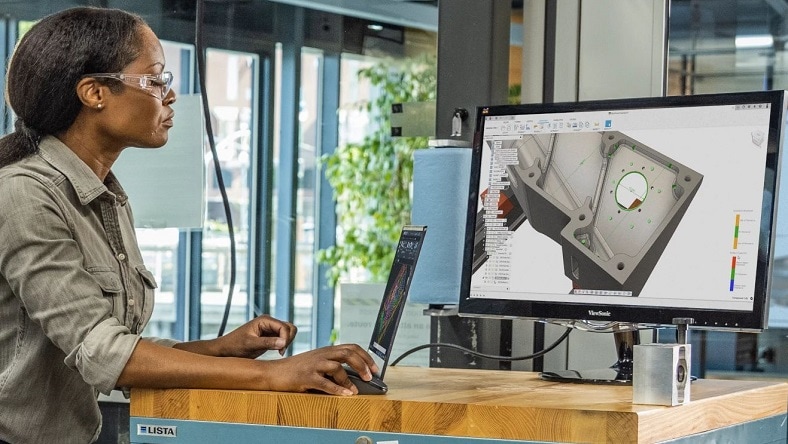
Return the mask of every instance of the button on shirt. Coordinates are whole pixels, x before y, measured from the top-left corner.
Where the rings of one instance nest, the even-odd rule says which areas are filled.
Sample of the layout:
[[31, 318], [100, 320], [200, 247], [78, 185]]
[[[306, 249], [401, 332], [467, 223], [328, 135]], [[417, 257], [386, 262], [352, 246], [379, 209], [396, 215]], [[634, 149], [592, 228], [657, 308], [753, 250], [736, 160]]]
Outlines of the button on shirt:
[[[96, 439], [100, 430], [101, 418], [97, 401], [97, 392], [108, 393], [113, 389], [151, 314], [156, 283], [152, 274], [145, 268], [137, 243], [130, 206], [125, 193], [112, 173], [102, 182], [88, 166], [55, 137], [48, 136], [41, 139], [39, 152], [0, 170], [0, 440], [16, 443], [86, 443]], [[163, 345], [173, 345], [176, 341], [152, 339]]]

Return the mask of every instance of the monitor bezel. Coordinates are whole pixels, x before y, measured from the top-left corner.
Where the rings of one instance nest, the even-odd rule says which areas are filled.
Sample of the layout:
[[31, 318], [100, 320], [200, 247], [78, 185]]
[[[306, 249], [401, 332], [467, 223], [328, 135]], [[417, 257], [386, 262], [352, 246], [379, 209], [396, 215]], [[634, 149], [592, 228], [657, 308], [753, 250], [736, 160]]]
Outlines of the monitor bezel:
[[[780, 171], [779, 167], [785, 127], [786, 91], [760, 91], [752, 92], [604, 100], [542, 104], [500, 105], [478, 107], [476, 117], [463, 259], [462, 276], [458, 309], [460, 316], [569, 322], [576, 321], [624, 322], [645, 326], [670, 326], [675, 318], [693, 318], [693, 328], [745, 331], [761, 331], [767, 327], [769, 298], [771, 285], [769, 277], [772, 273]], [[680, 107], [707, 106], [765, 103], [770, 103], [771, 108], [767, 141], [767, 155], [765, 168], [774, 170], [773, 179], [765, 173], [764, 190], [771, 191], [770, 213], [761, 215], [769, 220], [768, 229], [761, 232], [756, 273], [756, 292], [752, 311], [735, 311], [672, 307], [638, 306], [624, 306], [611, 304], [563, 303], [498, 299], [472, 299], [470, 294], [476, 215], [479, 190], [481, 155], [483, 144], [483, 123], [485, 117], [518, 114], [545, 114], [575, 112]], [[764, 243], [763, 235], [769, 241]]]

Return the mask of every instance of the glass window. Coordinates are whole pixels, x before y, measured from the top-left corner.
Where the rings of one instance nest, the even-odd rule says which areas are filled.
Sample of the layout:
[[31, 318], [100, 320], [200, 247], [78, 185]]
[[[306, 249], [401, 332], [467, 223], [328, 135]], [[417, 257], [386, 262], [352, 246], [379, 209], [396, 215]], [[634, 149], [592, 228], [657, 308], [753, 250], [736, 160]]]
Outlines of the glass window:
[[680, 95], [778, 89], [786, 86], [785, 32], [779, 32], [786, 27], [786, 18], [771, 6], [769, 1], [755, 1], [744, 3], [733, 0], [703, 1], [678, 0], [671, 2], [668, 95]]
[[149, 323], [144, 330], [143, 335], [166, 338], [184, 339], [184, 332], [178, 329], [176, 325], [184, 325], [177, 322], [179, 317], [183, 318], [184, 313], [178, 313], [176, 299], [177, 295], [176, 291], [178, 283], [177, 276], [177, 253], [179, 241], [179, 234], [178, 229], [170, 228], [168, 229], [137, 229], [137, 237], [145, 265], [154, 275], [159, 286], [157, 291], [153, 313]]
[[366, 135], [373, 130], [368, 127], [373, 121], [366, 108], [358, 107], [358, 103], [369, 102], [373, 99], [373, 93], [367, 79], [359, 78], [358, 72], [373, 65], [378, 59], [371, 57], [349, 54], [343, 54], [341, 62], [340, 75], [339, 145], [350, 143], [361, 143]]
[[[187, 270], [178, 270], [178, 250], [184, 246], [179, 245], [179, 229], [167, 228], [169, 229], [137, 229], [138, 242], [147, 268], [154, 274], [159, 286], [156, 296], [155, 305], [151, 319], [142, 335], [185, 340], [186, 311], [178, 308], [185, 305], [176, 303], [179, 297], [184, 298], [187, 290], [184, 279], [179, 280], [179, 271], [182, 275]], [[172, 72], [174, 78], [172, 88], [177, 94], [189, 94], [192, 90], [191, 78], [194, 53], [193, 46], [162, 40], [161, 44], [164, 51], [167, 69]]]
[[[782, 2], [721, 0], [710, 1], [696, 0], [673, 0], [671, 4], [668, 63], [668, 95], [683, 95], [783, 89], [788, 87], [788, 59], [785, 45], [788, 22]], [[769, 323], [770, 328], [759, 334], [722, 332], [702, 332], [705, 349], [702, 353], [705, 357], [704, 369], [708, 377], [748, 377], [770, 375], [783, 378], [788, 374], [788, 342], [786, 334], [788, 327], [788, 232], [784, 230], [788, 214], [784, 205], [779, 205], [777, 217], [777, 234], [774, 251], [775, 259], [771, 283]], [[788, 189], [784, 186], [780, 194], [788, 197]], [[783, 166], [788, 165], [784, 151]]]
[[[253, 110], [255, 106], [255, 79], [257, 75], [258, 55], [215, 49], [208, 49], [206, 56], [206, 81], [211, 123], [221, 173], [229, 203], [236, 248], [236, 278], [228, 321], [224, 331], [228, 332], [249, 320], [251, 316], [251, 303], [248, 287], [248, 257], [250, 192], [249, 181], [251, 151], [253, 144]], [[206, 142], [205, 160], [208, 188], [206, 192], [206, 218], [203, 232], [202, 255], [201, 338], [211, 338], [216, 336], [223, 318], [230, 288], [231, 270], [230, 239], [224, 204], [215, 170], [213, 157]]]

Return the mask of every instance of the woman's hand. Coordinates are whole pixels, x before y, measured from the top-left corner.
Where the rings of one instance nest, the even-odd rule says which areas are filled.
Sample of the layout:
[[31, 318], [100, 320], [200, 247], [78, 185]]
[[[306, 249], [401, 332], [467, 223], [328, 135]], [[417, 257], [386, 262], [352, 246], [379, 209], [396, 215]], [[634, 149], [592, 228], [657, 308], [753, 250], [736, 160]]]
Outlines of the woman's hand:
[[250, 358], [256, 358], [269, 350], [277, 350], [282, 355], [293, 340], [297, 332], [297, 328], [294, 324], [276, 319], [268, 315], [261, 315], [234, 330], [226, 335], [213, 340], [218, 350], [217, 356], [224, 356]]
[[348, 395], [357, 394], [358, 390], [348, 377], [342, 365], [346, 364], [355, 369], [364, 380], [370, 380], [373, 372], [377, 373], [379, 370], [370, 355], [356, 344], [345, 344], [320, 348], [275, 361], [267, 361], [266, 364], [274, 366], [276, 371], [272, 372], [268, 382], [271, 390], [281, 391], [302, 392], [314, 390], [336, 395]]
[[278, 320], [268, 315], [262, 315], [248, 322], [224, 336], [209, 340], [200, 340], [178, 343], [173, 346], [174, 348], [208, 356], [225, 357], [257, 358], [268, 350], [278, 350], [282, 356], [297, 333], [297, 327], [291, 323]]

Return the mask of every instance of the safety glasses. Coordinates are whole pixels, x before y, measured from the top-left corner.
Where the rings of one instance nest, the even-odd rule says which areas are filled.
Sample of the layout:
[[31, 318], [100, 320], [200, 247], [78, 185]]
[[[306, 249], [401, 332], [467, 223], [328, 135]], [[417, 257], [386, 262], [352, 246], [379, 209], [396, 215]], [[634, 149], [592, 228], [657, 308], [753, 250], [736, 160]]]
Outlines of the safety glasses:
[[169, 70], [157, 75], [147, 74], [106, 73], [97, 73], [87, 74], [82, 77], [103, 78], [115, 79], [142, 90], [155, 97], [162, 100], [166, 97], [171, 88], [173, 80], [173, 75]]

